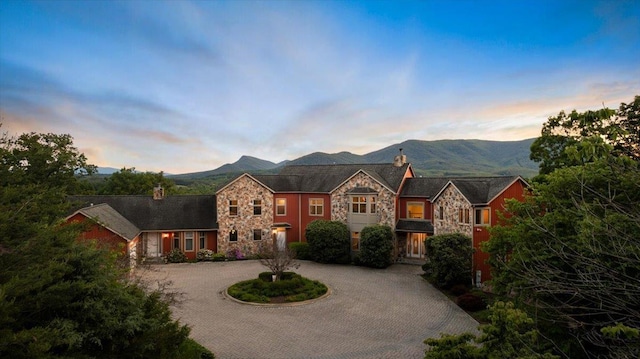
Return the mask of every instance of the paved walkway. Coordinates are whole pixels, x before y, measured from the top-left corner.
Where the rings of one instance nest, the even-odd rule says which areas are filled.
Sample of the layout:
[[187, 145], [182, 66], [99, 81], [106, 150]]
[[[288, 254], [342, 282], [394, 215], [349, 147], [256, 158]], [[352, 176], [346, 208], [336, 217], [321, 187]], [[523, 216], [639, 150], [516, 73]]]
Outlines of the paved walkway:
[[351, 266], [325, 265], [304, 261], [296, 272], [308, 278], [320, 280], [331, 288], [332, 294], [326, 298], [304, 305], [284, 307], [267, 307], [239, 304], [227, 298], [222, 294], [227, 287], [241, 280], [257, 278], [258, 273], [267, 270], [256, 261], [235, 261], [161, 265], [152, 266], [156, 271], [146, 275], [155, 277], [160, 276], [173, 281], [173, 288], [185, 293], [185, 301], [178, 307], [173, 309], [174, 316], [192, 328], [191, 336], [212, 351], [218, 359], [283, 358], [344, 359], [385, 358], [423, 358], [425, 347], [423, 340], [429, 337], [439, 337], [440, 333], [461, 333], [467, 331], [475, 332], [479, 324], [419, 276], [423, 272], [419, 266], [397, 264], [383, 270]]

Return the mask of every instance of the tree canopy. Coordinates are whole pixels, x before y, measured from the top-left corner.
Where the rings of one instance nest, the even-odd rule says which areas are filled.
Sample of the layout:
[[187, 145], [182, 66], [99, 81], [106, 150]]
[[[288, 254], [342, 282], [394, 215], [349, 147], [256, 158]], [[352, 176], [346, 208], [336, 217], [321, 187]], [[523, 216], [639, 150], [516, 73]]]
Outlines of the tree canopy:
[[155, 187], [159, 184], [164, 188], [165, 193], [169, 194], [175, 190], [175, 183], [165, 177], [163, 172], [156, 173], [150, 172], [136, 172], [135, 168], [127, 168], [125, 167], [106, 178], [100, 190], [100, 194], [117, 195], [151, 195]]

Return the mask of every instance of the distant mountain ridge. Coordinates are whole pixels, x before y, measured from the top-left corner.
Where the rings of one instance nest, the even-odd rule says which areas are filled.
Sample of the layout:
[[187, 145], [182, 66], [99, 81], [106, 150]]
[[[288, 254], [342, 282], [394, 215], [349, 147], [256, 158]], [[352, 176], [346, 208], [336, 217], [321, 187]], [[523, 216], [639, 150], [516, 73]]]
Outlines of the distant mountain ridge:
[[530, 147], [535, 138], [517, 141], [457, 140], [439, 140], [435, 141], [409, 140], [380, 149], [360, 156], [346, 151], [331, 154], [320, 152], [314, 152], [290, 161], [285, 161], [277, 163], [249, 156], [243, 156], [236, 162], [226, 164], [213, 170], [200, 172], [167, 176], [176, 179], [198, 179], [227, 174], [247, 172], [252, 173], [276, 173], [279, 168], [288, 164], [294, 165], [347, 164], [370, 163], [392, 163], [395, 156], [399, 154], [401, 147], [403, 153], [418, 175], [431, 176], [507, 175], [521, 175], [525, 177], [531, 177], [538, 174], [538, 165], [529, 159]]

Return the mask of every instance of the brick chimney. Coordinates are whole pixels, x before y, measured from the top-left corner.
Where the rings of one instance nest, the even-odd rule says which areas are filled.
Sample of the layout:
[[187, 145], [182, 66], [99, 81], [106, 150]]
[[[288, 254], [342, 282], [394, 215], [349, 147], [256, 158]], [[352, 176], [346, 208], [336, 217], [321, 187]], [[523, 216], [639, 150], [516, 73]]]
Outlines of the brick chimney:
[[403, 154], [403, 149], [401, 148], [399, 149], [400, 153], [400, 154], [394, 157], [394, 160], [393, 165], [396, 167], [402, 167], [405, 163], [406, 165], [406, 159], [407, 161], [406, 155]]

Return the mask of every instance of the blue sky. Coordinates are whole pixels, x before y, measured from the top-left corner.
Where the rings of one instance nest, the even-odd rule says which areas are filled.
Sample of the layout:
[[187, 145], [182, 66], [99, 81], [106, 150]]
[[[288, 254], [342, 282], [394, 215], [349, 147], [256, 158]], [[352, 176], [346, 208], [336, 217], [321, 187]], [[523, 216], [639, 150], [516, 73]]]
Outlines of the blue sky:
[[3, 0], [0, 4], [0, 112], [3, 132], [14, 134], [34, 131], [72, 134], [76, 145], [92, 163], [101, 166], [181, 173], [209, 170], [247, 155], [277, 162], [317, 151], [365, 153], [410, 139], [428, 140], [453, 139], [519, 140], [538, 136], [545, 120], [561, 110], [614, 108], [640, 94], [640, 2], [636, 1], [327, 1], [23, 1]]

